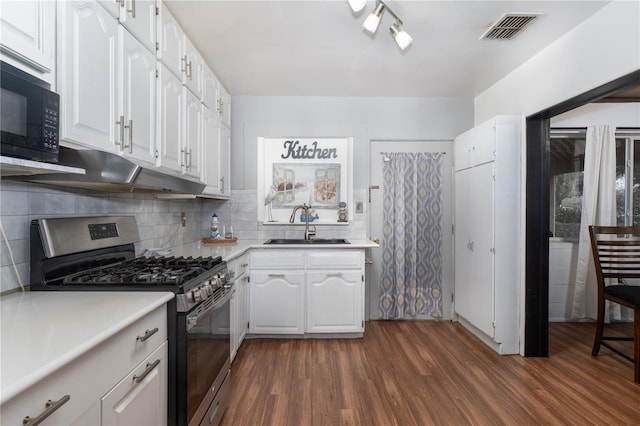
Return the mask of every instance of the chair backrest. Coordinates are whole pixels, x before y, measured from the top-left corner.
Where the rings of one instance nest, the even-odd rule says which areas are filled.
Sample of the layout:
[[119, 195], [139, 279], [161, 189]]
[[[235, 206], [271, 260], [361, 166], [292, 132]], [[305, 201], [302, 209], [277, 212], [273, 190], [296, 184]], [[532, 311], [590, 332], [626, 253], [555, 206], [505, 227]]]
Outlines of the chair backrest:
[[589, 231], [599, 287], [604, 285], [604, 278], [612, 278], [616, 279], [631, 278], [640, 278], [640, 226], [589, 226]]

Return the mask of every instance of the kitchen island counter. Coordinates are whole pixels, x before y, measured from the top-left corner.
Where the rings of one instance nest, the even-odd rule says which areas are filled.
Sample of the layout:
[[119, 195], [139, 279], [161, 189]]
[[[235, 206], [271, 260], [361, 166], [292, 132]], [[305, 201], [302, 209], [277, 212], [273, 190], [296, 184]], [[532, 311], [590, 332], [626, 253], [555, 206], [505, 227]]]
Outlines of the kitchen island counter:
[[173, 298], [175, 294], [168, 292], [45, 292], [28, 291], [5, 295], [0, 298], [1, 326], [0, 342], [1, 352], [1, 374], [0, 403], [4, 403], [39, 381], [55, 372], [124, 329], [155, 309], [165, 304]]

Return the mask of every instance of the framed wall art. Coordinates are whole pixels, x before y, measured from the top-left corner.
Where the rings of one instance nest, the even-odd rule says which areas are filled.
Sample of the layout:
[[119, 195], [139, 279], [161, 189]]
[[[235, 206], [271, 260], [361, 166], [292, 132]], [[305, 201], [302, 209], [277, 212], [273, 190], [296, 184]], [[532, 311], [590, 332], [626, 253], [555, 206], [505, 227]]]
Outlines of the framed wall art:
[[[258, 147], [258, 179], [257, 188], [259, 220], [266, 224], [288, 224], [293, 210], [297, 206], [305, 204], [312, 207], [308, 219], [314, 224], [347, 224], [351, 217], [348, 206], [352, 205], [352, 170], [353, 138], [298, 138], [294, 137], [274, 138], [259, 137], [257, 141]], [[298, 213], [293, 223], [302, 224], [306, 218]]]

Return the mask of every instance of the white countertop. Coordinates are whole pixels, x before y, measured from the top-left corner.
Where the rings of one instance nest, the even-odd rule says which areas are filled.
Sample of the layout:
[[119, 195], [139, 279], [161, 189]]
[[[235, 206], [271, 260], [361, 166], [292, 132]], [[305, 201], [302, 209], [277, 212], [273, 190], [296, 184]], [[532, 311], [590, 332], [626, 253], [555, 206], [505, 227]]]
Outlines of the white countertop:
[[0, 404], [8, 400], [79, 356], [120, 331], [140, 318], [173, 298], [175, 294], [166, 292], [61, 292], [24, 292], [9, 294], [0, 298], [1, 327], [0, 332]]
[[177, 247], [172, 250], [172, 255], [179, 256], [191, 256], [195, 257], [202, 256], [221, 256], [223, 260], [229, 261], [245, 253], [250, 249], [298, 249], [302, 248], [311, 249], [351, 249], [374, 248], [379, 247], [379, 245], [369, 240], [364, 239], [360, 240], [353, 240], [349, 239], [350, 244], [331, 245], [331, 244], [315, 244], [311, 245], [307, 244], [264, 245], [265, 240], [238, 240], [234, 243], [212, 244], [205, 244], [199, 241], [182, 245]]

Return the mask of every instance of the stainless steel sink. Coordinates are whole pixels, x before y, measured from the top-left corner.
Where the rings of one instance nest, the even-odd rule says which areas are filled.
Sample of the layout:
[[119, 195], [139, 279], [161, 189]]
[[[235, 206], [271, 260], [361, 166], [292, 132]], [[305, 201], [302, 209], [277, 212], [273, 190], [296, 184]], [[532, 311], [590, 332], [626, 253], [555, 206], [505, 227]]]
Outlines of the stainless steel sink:
[[301, 244], [308, 245], [306, 244], [317, 245], [325, 244], [334, 245], [339, 245], [350, 244], [349, 240], [338, 238], [326, 239], [318, 238], [306, 240], [304, 239], [272, 239], [268, 240], [263, 244], [268, 245], [292, 245]]

